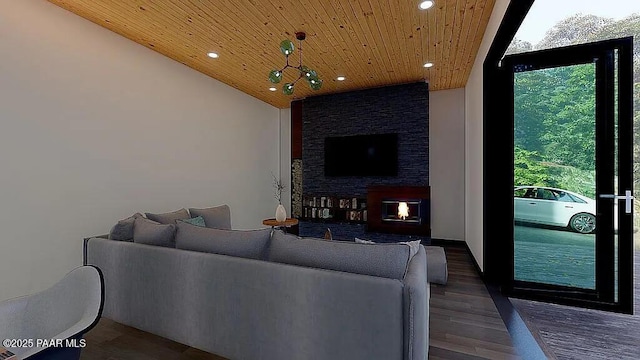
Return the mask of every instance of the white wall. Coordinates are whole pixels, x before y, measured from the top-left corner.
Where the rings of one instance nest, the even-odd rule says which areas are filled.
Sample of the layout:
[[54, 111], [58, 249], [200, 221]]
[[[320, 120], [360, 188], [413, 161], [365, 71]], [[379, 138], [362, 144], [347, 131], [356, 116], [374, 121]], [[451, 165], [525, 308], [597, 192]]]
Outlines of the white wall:
[[494, 8], [477, 55], [469, 78], [465, 88], [465, 182], [465, 240], [482, 271], [484, 269], [483, 260], [483, 141], [483, 63], [510, 1], [506, 0], [496, 0]]
[[464, 182], [465, 158], [465, 88], [429, 92], [429, 180], [431, 188], [431, 236], [436, 239], [459, 240], [465, 240], [465, 213], [464, 209], [465, 189]]
[[[273, 216], [277, 204], [273, 197], [271, 173], [277, 173], [279, 165], [279, 110], [49, 3], [43, 0], [0, 1], [0, 198], [0, 300], [41, 290], [51, 285], [82, 262], [82, 239], [87, 236], [107, 233], [115, 222], [137, 211], [164, 212], [186, 207], [205, 207], [227, 203], [231, 207], [233, 228], [260, 228], [262, 219]], [[225, 61], [223, 53], [218, 61]]]

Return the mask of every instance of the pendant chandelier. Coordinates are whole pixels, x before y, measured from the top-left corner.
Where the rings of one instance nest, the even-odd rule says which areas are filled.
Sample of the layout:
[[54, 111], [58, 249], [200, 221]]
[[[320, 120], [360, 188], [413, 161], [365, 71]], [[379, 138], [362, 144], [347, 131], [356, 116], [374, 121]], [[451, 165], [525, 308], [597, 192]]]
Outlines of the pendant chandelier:
[[296, 69], [299, 73], [298, 78], [294, 81], [289, 83], [285, 83], [282, 88], [282, 92], [286, 95], [292, 95], [294, 91], [294, 86], [300, 79], [304, 79], [312, 90], [319, 90], [322, 85], [322, 81], [318, 76], [315, 70], [309, 68], [302, 64], [302, 41], [306, 39], [306, 34], [303, 32], [296, 32], [296, 38], [299, 42], [299, 59], [298, 66], [294, 66], [289, 63], [289, 56], [294, 52], [295, 48], [293, 42], [289, 40], [283, 40], [280, 44], [280, 50], [285, 57], [286, 63], [283, 68], [270, 71], [269, 76], [270, 81], [275, 84], [280, 83], [283, 77], [283, 72], [288, 68]]

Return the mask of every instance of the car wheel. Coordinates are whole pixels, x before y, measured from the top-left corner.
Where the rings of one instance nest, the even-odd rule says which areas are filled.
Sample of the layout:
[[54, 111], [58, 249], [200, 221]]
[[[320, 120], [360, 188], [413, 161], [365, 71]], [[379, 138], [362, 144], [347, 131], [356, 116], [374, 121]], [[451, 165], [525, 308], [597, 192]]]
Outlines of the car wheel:
[[571, 229], [579, 233], [587, 234], [595, 231], [596, 225], [596, 219], [594, 215], [586, 213], [580, 213], [573, 216], [570, 221], [570, 225]]

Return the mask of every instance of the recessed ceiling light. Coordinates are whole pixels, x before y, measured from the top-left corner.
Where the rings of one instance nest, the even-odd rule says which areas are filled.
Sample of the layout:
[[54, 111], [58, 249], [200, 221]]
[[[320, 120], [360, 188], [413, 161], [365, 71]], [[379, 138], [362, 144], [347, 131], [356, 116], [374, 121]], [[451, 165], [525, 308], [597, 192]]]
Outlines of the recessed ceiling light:
[[430, 0], [425, 0], [427, 1], [423, 1], [419, 4], [419, 8], [423, 10], [429, 9], [430, 8], [434, 5], [434, 1]]
[[432, 67], [433, 65], [433, 63], [429, 62], [428, 62], [424, 64], [423, 67], [428, 68]]
[[214, 52], [209, 52], [207, 55], [208, 57], [213, 58], [214, 58], [214, 59], [219, 57], [220, 56], [216, 53]]
[[339, 81], [344, 81], [346, 78], [343, 76], [339, 76], [335, 79]]
[[270, 87], [269, 90], [271, 91], [275, 91], [278, 89], [274, 87]]

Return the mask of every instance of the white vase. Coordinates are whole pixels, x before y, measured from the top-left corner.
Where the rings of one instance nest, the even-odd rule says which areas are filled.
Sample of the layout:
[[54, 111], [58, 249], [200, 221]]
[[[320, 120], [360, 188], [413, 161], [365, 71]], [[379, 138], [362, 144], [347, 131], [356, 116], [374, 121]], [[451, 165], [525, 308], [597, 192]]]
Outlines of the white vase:
[[287, 216], [285, 207], [281, 204], [279, 204], [276, 209], [275, 216], [276, 221], [279, 222], [283, 222], [286, 220]]

